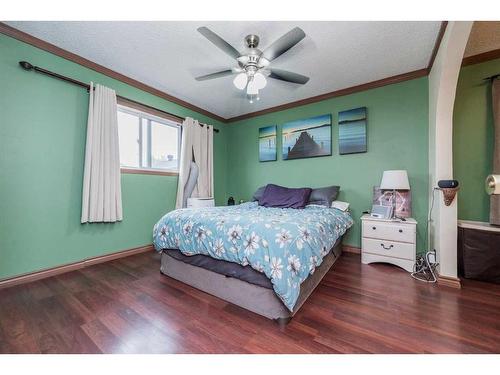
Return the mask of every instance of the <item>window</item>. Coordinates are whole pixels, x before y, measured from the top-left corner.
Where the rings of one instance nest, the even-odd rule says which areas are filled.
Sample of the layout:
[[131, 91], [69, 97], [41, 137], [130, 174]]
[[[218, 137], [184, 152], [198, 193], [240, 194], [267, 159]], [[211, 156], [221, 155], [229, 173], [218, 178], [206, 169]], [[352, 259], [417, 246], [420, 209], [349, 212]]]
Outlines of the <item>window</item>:
[[121, 168], [129, 172], [146, 173], [155, 171], [162, 172], [178, 172], [179, 162], [181, 131], [180, 124], [168, 119], [160, 117], [125, 106], [119, 104], [118, 109], [118, 126]]

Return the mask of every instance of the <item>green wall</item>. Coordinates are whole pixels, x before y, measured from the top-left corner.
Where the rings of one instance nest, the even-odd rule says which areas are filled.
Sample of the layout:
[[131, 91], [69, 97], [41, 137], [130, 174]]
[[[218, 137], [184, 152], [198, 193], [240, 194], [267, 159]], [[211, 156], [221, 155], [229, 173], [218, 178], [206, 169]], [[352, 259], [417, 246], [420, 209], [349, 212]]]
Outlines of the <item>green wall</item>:
[[94, 81], [115, 89], [121, 95], [182, 116], [190, 116], [214, 125], [222, 131], [214, 136], [215, 186], [216, 199], [218, 203], [226, 201], [226, 139], [225, 125], [204, 116], [73, 63], [0, 34], [0, 175], [0, 279], [81, 260], [90, 257], [150, 244], [153, 225], [161, 216], [175, 206], [177, 177], [124, 174], [122, 180], [124, 221], [113, 224], [80, 224], [81, 196], [88, 101], [88, 95], [84, 89], [46, 76], [23, 71], [17, 61], [24, 60], [85, 82]]
[[[292, 187], [308, 186], [318, 187], [336, 184], [342, 185], [339, 199], [350, 202], [353, 216], [356, 222], [343, 243], [360, 247], [360, 217], [362, 212], [371, 208], [372, 196], [372, 187], [379, 184], [384, 170], [395, 169], [408, 169], [412, 193], [412, 203], [413, 215], [418, 221], [418, 240], [417, 249], [422, 252], [425, 248], [426, 238], [425, 226], [428, 203], [428, 84], [427, 77], [331, 99], [238, 122], [227, 126], [228, 136], [229, 173], [227, 187], [227, 193], [238, 199], [249, 200], [256, 188], [271, 182]], [[278, 134], [284, 122], [328, 113], [332, 114], [333, 156], [296, 160], [280, 160], [281, 139], [278, 135], [278, 161], [262, 163], [258, 161], [258, 127], [278, 124]], [[366, 105], [368, 114], [368, 152], [362, 154], [338, 155], [338, 112]]]
[[489, 198], [484, 189], [484, 179], [492, 172], [492, 159], [494, 139], [494, 133], [493, 116], [491, 102], [491, 84], [485, 83], [483, 78], [500, 73], [500, 58], [483, 63], [467, 66], [461, 69], [457, 89], [454, 109], [453, 124], [453, 160], [454, 176], [460, 183], [460, 190], [458, 196], [458, 218], [465, 220], [489, 221]]
[[[379, 184], [383, 169], [408, 169], [413, 196], [413, 215], [418, 221], [418, 250], [425, 249], [425, 221], [427, 209], [428, 157], [428, 90], [427, 77], [303, 106], [226, 125], [86, 68], [8, 37], [0, 35], [0, 153], [0, 279], [73, 262], [87, 258], [151, 243], [151, 227], [164, 213], [174, 208], [177, 177], [122, 174], [124, 221], [116, 224], [79, 224], [88, 97], [84, 89], [48, 77], [23, 71], [17, 61], [24, 60], [85, 82], [94, 81], [113, 88], [121, 95], [182, 116], [190, 116], [213, 124], [222, 131], [215, 135], [215, 193], [217, 204], [224, 204], [229, 195], [248, 200], [257, 187], [271, 182], [291, 186], [323, 186], [340, 183], [342, 189], [339, 199], [349, 201], [356, 223], [344, 242], [354, 246], [360, 246], [359, 216], [371, 207], [372, 186]], [[286, 161], [258, 163], [258, 127], [317, 115], [331, 113], [333, 121], [333, 155], [329, 157]], [[364, 154], [338, 155], [338, 111], [365, 106], [368, 110], [368, 152]]]

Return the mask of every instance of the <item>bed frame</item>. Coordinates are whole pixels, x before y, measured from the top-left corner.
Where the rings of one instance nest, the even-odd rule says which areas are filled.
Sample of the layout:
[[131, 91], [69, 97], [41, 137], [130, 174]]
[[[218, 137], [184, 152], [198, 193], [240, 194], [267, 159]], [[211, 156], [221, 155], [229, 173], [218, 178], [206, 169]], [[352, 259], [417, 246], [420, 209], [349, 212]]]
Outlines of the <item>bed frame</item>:
[[339, 239], [318, 268], [301, 285], [301, 290], [296, 304], [293, 311], [289, 311], [273, 290], [246, 282], [236, 278], [230, 277], [174, 259], [163, 251], [161, 257], [161, 273], [210, 294], [258, 314], [277, 321], [281, 324], [286, 324], [295, 315], [341, 254], [341, 248], [342, 238]]

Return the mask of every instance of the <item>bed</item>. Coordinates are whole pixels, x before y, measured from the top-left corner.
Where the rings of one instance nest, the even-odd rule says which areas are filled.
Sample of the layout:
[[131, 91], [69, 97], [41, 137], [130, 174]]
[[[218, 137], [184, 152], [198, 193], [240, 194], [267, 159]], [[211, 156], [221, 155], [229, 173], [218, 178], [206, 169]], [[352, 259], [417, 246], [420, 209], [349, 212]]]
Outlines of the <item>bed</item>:
[[350, 213], [318, 205], [308, 205], [303, 209], [262, 207], [255, 201], [233, 206], [174, 210], [163, 216], [153, 228], [153, 242], [156, 250], [161, 252], [161, 270], [163, 274], [271, 319], [286, 321], [296, 313], [340, 255], [342, 237], [353, 223]]

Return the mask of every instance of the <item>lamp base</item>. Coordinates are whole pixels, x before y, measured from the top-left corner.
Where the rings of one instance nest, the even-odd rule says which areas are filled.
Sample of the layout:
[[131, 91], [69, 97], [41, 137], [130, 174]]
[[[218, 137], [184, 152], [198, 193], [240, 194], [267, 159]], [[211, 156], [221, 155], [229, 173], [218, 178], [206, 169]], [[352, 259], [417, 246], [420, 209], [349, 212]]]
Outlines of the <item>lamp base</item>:
[[397, 218], [396, 215], [396, 191], [397, 190], [393, 189], [392, 200], [392, 218], [393, 220]]

